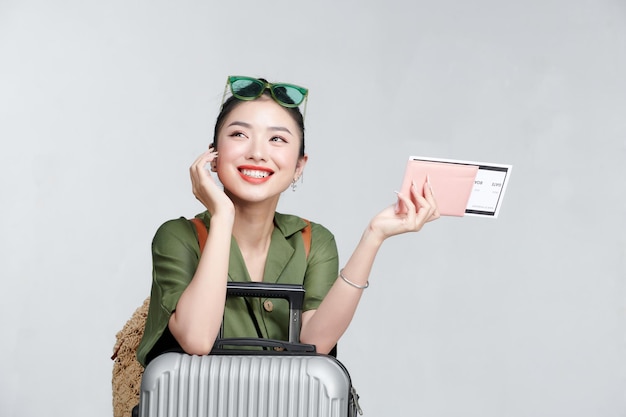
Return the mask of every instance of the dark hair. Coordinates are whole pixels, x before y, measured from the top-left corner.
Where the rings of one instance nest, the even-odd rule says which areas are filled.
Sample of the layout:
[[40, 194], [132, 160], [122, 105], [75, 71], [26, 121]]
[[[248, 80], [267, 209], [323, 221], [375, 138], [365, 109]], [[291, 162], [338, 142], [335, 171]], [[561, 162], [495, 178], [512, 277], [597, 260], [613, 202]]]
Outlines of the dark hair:
[[[220, 112], [217, 117], [214, 129], [213, 145], [217, 150], [218, 140], [218, 132], [222, 127], [228, 115], [240, 104], [245, 101], [239, 99], [234, 96], [230, 96], [224, 103], [221, 108]], [[283, 107], [291, 116], [299, 127], [301, 135], [301, 142], [299, 152], [299, 157], [303, 157], [305, 154], [304, 130], [305, 132], [303, 116], [298, 107], [288, 108], [290, 107]], [[279, 95], [281, 100], [287, 102], [292, 100], [285, 94], [281, 94], [280, 89], [274, 92]], [[262, 95], [267, 96], [273, 99], [270, 91], [267, 88]], [[266, 80], [262, 79], [260, 80], [264, 81]]]

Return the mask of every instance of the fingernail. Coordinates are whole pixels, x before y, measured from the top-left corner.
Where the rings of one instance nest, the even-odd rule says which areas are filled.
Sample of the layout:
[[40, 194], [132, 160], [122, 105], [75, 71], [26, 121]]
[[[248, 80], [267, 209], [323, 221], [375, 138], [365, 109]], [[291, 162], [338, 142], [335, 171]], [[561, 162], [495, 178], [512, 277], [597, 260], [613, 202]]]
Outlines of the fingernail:
[[430, 182], [430, 178], [428, 174], [427, 175], [427, 184], [432, 195], [434, 196], [434, 192], [432, 186]]

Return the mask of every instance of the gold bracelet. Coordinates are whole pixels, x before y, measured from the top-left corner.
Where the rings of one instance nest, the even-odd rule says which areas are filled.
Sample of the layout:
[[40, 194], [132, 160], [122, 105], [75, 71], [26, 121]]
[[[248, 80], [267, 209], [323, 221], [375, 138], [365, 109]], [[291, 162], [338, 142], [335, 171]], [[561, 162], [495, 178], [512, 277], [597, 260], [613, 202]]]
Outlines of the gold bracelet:
[[368, 280], [364, 286], [362, 286], [352, 282], [346, 278], [343, 274], [343, 269], [341, 269], [339, 274], [343, 281], [350, 285], [351, 286], [358, 289], [365, 289], [369, 287], [369, 282]]

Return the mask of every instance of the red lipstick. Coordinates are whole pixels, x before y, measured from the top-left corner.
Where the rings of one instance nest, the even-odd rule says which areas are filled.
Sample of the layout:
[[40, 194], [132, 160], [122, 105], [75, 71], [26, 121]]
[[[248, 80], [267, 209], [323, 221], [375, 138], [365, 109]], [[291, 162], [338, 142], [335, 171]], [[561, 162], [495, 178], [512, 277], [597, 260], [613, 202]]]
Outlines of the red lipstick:
[[239, 175], [240, 173], [241, 178], [250, 183], [255, 184], [260, 184], [268, 181], [273, 173], [273, 171], [267, 167], [247, 165], [243, 165], [238, 167]]

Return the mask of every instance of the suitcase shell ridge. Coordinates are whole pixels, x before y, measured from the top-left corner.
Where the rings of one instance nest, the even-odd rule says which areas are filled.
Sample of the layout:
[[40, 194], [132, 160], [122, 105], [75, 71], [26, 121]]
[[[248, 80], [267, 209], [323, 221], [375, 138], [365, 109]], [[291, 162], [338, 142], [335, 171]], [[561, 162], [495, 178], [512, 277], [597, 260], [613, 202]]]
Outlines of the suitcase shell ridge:
[[141, 385], [140, 417], [239, 417], [244, 416], [267, 417], [344, 417], [348, 415], [351, 384], [350, 378], [344, 367], [334, 358], [324, 355], [213, 355], [199, 356], [170, 352], [158, 356], [146, 367]]

